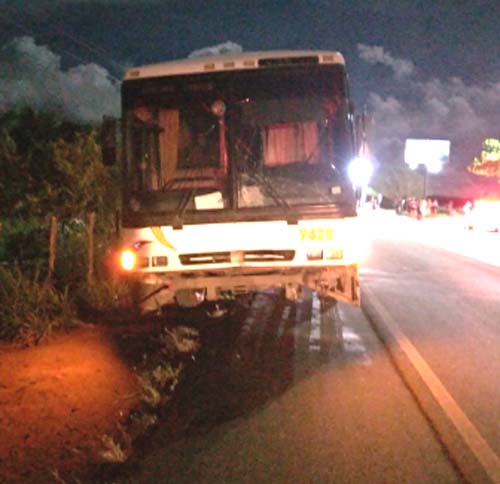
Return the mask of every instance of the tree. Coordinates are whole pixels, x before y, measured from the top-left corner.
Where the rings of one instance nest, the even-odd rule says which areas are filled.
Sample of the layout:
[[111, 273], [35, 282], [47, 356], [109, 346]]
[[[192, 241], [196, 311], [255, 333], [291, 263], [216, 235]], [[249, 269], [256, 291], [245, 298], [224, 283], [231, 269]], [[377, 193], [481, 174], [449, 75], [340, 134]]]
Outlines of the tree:
[[18, 218], [42, 217], [49, 214], [57, 215], [61, 220], [85, 216], [85, 212], [95, 211], [101, 214], [109, 210], [113, 214], [118, 202], [118, 183], [120, 178], [115, 172], [116, 168], [109, 169], [103, 165], [96, 131], [87, 126], [83, 126], [68, 122], [55, 115], [47, 113], [37, 113], [28, 108], [18, 111], [12, 111], [0, 114], [0, 218]]
[[37, 205], [37, 200], [43, 199], [48, 185], [55, 185], [54, 172], [52, 143], [61, 139], [70, 142], [74, 140], [77, 133], [82, 132], [89, 132], [89, 128], [65, 121], [53, 114], [47, 113], [37, 113], [30, 108], [25, 108], [18, 111], [10, 111], [0, 114], [0, 180], [1, 196], [0, 217], [27, 217], [41, 215], [45, 208]]
[[21, 192], [24, 184], [27, 180], [26, 176], [19, 175], [26, 175], [24, 167], [21, 162], [21, 158], [18, 153], [16, 144], [8, 130], [0, 127], [0, 216], [8, 216], [16, 207], [18, 203], [17, 194]]
[[77, 133], [75, 139], [71, 141], [60, 139], [50, 144], [50, 150], [53, 166], [52, 179], [46, 184], [44, 198], [39, 203], [54, 211], [62, 218], [82, 217], [89, 212], [96, 212], [101, 220], [109, 215], [113, 215], [118, 207], [119, 193], [119, 177], [115, 169], [105, 167], [102, 162], [100, 146], [97, 141], [97, 135], [95, 131]]
[[394, 199], [412, 196], [416, 197], [421, 196], [423, 183], [421, 175], [410, 169], [406, 163], [385, 163], [380, 165], [376, 172], [375, 176], [372, 183], [374, 189], [388, 197]]
[[0, 242], [0, 256], [8, 260], [21, 259], [45, 258], [47, 250], [48, 216], [55, 215], [64, 228], [64, 238], [70, 233], [68, 222], [73, 222], [71, 230], [86, 233], [86, 226], [79, 221], [86, 222], [89, 212], [96, 212], [96, 232], [106, 238], [114, 234], [115, 215], [119, 205], [119, 180], [118, 167], [106, 167], [103, 163], [96, 130], [64, 121], [52, 114], [36, 113], [30, 109], [0, 113], [0, 222], [3, 226]]
[[483, 143], [483, 149], [481, 152], [480, 158], [475, 158], [472, 164], [468, 167], [468, 171], [477, 175], [489, 177], [495, 177], [500, 179], [500, 140], [498, 139], [488, 138]]

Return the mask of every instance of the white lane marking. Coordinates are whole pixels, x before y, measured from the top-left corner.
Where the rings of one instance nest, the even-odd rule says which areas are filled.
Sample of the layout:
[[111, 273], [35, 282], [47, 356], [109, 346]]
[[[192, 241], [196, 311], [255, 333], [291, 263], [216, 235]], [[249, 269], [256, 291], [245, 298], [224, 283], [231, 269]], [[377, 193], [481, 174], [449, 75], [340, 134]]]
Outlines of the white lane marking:
[[344, 326], [342, 329], [342, 335], [344, 347], [344, 351], [349, 354], [353, 356], [355, 362], [362, 365], [367, 366], [371, 366], [373, 363], [373, 361], [369, 355], [367, 349], [363, 343], [361, 338], [351, 327]]
[[312, 309], [310, 325], [309, 342], [309, 352], [319, 352], [320, 348], [321, 335], [320, 310], [320, 300], [314, 292], [312, 298]]
[[364, 291], [371, 303], [379, 314], [385, 325], [409, 359], [447, 416], [451, 421], [470, 449], [479, 461], [488, 475], [494, 483], [500, 484], [500, 459], [479, 432], [459, 406], [414, 346], [400, 329], [398, 325], [390, 315], [383, 305], [365, 285]]
[[[344, 324], [342, 324], [342, 336], [344, 347], [344, 351], [354, 356], [356, 361], [365, 366], [369, 366], [373, 364], [373, 360], [370, 356], [361, 336], [351, 327]], [[342, 305], [338, 307], [340, 319], [343, 322], [349, 319], [344, 315], [344, 311]]]
[[[342, 322], [342, 337], [344, 345], [344, 351], [352, 355], [361, 365], [370, 366], [373, 362], [368, 354], [368, 350], [363, 343], [361, 336], [356, 333], [354, 329], [343, 324], [347, 319], [344, 315], [341, 304], [338, 308], [339, 312], [339, 317]], [[313, 293], [312, 304], [312, 312], [310, 324], [308, 347], [311, 353], [320, 351], [321, 333], [321, 311], [319, 298]]]

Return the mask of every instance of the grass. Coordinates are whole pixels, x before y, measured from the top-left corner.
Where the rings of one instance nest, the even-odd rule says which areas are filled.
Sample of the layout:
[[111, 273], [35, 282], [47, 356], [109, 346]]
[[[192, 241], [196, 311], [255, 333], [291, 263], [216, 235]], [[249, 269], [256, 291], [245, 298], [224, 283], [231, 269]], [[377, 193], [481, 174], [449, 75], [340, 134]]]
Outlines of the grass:
[[110, 243], [108, 233], [95, 234], [95, 267], [94, 276], [91, 282], [87, 282], [88, 263], [87, 258], [87, 247], [88, 241], [87, 226], [82, 222], [73, 221], [59, 224], [54, 272], [48, 282], [48, 228], [43, 219], [23, 220], [3, 220], [0, 235], [0, 292], [0, 339], [9, 341], [18, 340], [30, 345], [35, 344], [58, 329], [71, 326], [78, 319], [106, 322], [112, 322], [131, 315], [131, 311], [123, 311], [130, 299], [130, 290], [127, 285], [110, 279], [104, 263]]
[[104, 435], [101, 440], [102, 440], [103, 448], [100, 453], [100, 457], [106, 462], [113, 463], [122, 463], [126, 461], [128, 457], [128, 452], [122, 448], [121, 444], [115, 440], [115, 438], [109, 435]]
[[[141, 404], [129, 414], [124, 425], [119, 424], [116, 432], [112, 435], [103, 435], [102, 440], [102, 448], [99, 455], [102, 460], [109, 464], [121, 464], [128, 460], [133, 451], [133, 446], [136, 439], [140, 437], [144, 437], [150, 428], [156, 425], [163, 409], [170, 402], [178, 382], [185, 367], [185, 363], [172, 364], [172, 360], [177, 356], [195, 353], [200, 347], [198, 330], [185, 326], [179, 326], [169, 329], [165, 328], [163, 333], [159, 335], [158, 345], [155, 346], [151, 355], [143, 354], [143, 362], [148, 362], [137, 376], [140, 384], [140, 396]], [[157, 363], [151, 364], [154, 360]]]
[[177, 326], [172, 329], [165, 328], [164, 333], [161, 337], [161, 341], [164, 347], [164, 353], [173, 352], [171, 351], [183, 354], [190, 353], [194, 353], [198, 350], [200, 345], [199, 338], [199, 333], [193, 328], [182, 326]]
[[137, 317], [138, 313], [133, 307], [130, 287], [125, 281], [115, 280], [100, 277], [89, 283], [83, 282], [74, 292], [74, 298], [79, 314], [84, 320], [90, 318], [99, 318], [100, 321], [107, 322], [119, 321], [120, 322]]
[[0, 267], [0, 339], [13, 340], [20, 340], [27, 344], [35, 344], [45, 337], [51, 335], [56, 329], [74, 326], [76, 319], [75, 309], [67, 290], [60, 291], [55, 289], [50, 283], [41, 279], [39, 269], [29, 273], [24, 272], [18, 267], [10, 268]]

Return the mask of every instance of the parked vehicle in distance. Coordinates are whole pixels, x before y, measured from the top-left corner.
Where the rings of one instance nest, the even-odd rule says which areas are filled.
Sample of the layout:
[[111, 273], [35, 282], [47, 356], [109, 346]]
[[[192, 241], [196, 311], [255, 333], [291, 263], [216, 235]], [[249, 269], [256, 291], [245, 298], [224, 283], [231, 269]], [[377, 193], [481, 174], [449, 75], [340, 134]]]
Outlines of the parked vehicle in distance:
[[466, 220], [465, 225], [468, 230], [479, 230], [491, 232], [500, 232], [500, 200], [492, 199], [483, 199], [475, 201], [471, 209], [465, 214]]

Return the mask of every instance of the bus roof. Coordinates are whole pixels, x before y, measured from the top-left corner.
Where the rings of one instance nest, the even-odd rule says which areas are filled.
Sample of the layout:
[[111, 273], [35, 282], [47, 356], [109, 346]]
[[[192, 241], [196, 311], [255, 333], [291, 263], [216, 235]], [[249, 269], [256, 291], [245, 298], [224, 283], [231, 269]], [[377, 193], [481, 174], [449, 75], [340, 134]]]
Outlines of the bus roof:
[[342, 54], [336, 51], [296, 50], [280, 51], [244, 52], [218, 56], [196, 57], [131, 68], [125, 74], [124, 80], [157, 77], [235, 70], [254, 69], [275, 65], [308, 64], [314, 63], [323, 64], [345, 64]]

